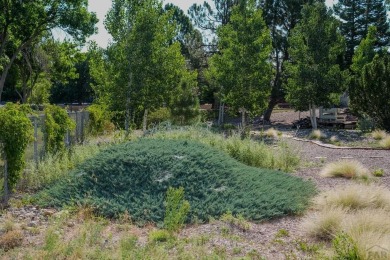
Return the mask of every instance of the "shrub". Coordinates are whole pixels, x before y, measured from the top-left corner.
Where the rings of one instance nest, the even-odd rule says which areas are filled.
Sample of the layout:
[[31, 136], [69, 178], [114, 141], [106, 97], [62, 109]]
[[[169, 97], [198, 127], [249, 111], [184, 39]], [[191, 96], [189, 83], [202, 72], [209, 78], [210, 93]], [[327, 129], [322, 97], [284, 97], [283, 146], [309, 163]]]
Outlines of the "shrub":
[[385, 131], [381, 130], [376, 130], [372, 132], [371, 135], [375, 140], [381, 140], [386, 138], [387, 137], [387, 133]]
[[179, 231], [182, 227], [187, 217], [188, 213], [190, 209], [190, 205], [188, 201], [184, 200], [184, 189], [181, 187], [177, 189], [169, 187], [167, 192], [165, 204], [166, 209], [165, 213], [164, 222], [164, 226], [168, 231], [173, 232]]
[[171, 118], [171, 113], [169, 109], [170, 108], [163, 107], [151, 112], [150, 113], [148, 116], [148, 120], [150, 124], [159, 124], [165, 121], [169, 121]]
[[66, 134], [68, 130], [71, 130], [75, 128], [75, 123], [68, 115], [65, 109], [54, 105], [46, 105], [44, 110], [45, 114], [44, 127], [43, 131], [44, 133], [44, 137], [45, 153], [51, 154], [60, 153], [64, 151], [65, 147], [64, 139]]
[[370, 174], [369, 170], [365, 167], [359, 162], [354, 160], [342, 160], [328, 164], [321, 170], [320, 175], [324, 177], [334, 177], [355, 178], [367, 178]]
[[105, 105], [93, 104], [86, 109], [89, 113], [88, 132], [95, 136], [98, 135], [110, 133], [114, 131], [115, 127], [111, 121], [111, 114], [108, 110], [108, 109]]
[[341, 259], [356, 260], [361, 259], [358, 253], [358, 249], [355, 241], [348, 235], [342, 232], [337, 235], [332, 241], [333, 246], [336, 254], [335, 259]]
[[22, 245], [23, 239], [23, 234], [18, 230], [11, 230], [13, 231], [9, 231], [0, 236], [0, 248], [1, 248], [5, 251], [7, 251], [16, 247], [18, 247]]
[[9, 190], [13, 189], [20, 177], [20, 173], [22, 172], [25, 165], [24, 155], [25, 153], [25, 149], [30, 141], [33, 139], [33, 127], [30, 120], [27, 116], [28, 111], [25, 107], [10, 103], [7, 103], [5, 107], [0, 110], [0, 155], [4, 155], [7, 163], [8, 175], [7, 182]]
[[387, 137], [380, 141], [380, 145], [381, 147], [386, 149], [390, 149], [390, 136], [387, 136]]
[[244, 165], [217, 150], [193, 141], [152, 139], [144, 139], [137, 141], [113, 146], [103, 151], [92, 159], [88, 160], [78, 167], [68, 176], [63, 178], [50, 188], [41, 193], [39, 197], [41, 204], [49, 206], [60, 206], [74, 203], [92, 205], [99, 214], [110, 217], [116, 217], [124, 213], [126, 209], [136, 223], [151, 221], [161, 223], [164, 217], [164, 196], [169, 187], [183, 187], [186, 192], [186, 197], [191, 205], [190, 216], [201, 221], [207, 221], [209, 216], [218, 217], [228, 210], [235, 214], [239, 213], [247, 219], [262, 220], [300, 212], [305, 209], [310, 198], [315, 192], [313, 184], [293, 176], [281, 172], [255, 168]]

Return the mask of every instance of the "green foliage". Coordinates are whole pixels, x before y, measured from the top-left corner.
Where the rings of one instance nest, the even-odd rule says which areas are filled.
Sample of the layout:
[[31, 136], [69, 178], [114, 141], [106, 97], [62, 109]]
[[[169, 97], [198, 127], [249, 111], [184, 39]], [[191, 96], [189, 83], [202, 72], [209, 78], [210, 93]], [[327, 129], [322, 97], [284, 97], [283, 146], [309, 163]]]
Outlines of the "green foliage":
[[389, 88], [390, 80], [390, 55], [384, 53], [384, 57], [376, 56], [371, 63], [369, 63], [364, 66], [360, 75], [357, 79], [350, 91], [351, 105], [352, 103], [354, 109], [363, 113], [373, 119], [377, 127], [390, 131], [390, 102], [389, 104], [390, 94]]
[[[289, 39], [289, 46], [290, 59], [286, 66], [286, 72], [288, 80], [285, 86], [287, 94], [286, 98], [291, 105], [298, 110], [305, 111], [314, 107], [332, 105], [334, 95], [341, 92], [344, 80], [344, 75], [341, 71], [337, 62], [339, 56], [343, 54], [344, 48], [344, 43], [343, 38], [338, 30], [338, 23], [333, 16], [324, 3], [317, 3], [310, 5], [305, 5], [302, 10], [302, 18], [298, 25], [294, 28]], [[315, 114], [311, 114], [312, 118], [315, 121]], [[313, 121], [313, 128], [316, 128]]]
[[20, 172], [24, 169], [25, 163], [24, 156], [26, 148], [29, 142], [31, 142], [33, 138], [33, 127], [31, 121], [27, 116], [28, 108], [17, 104], [7, 103], [5, 107], [0, 109], [0, 148], [1, 148], [7, 162], [8, 168], [8, 184], [11, 189], [15, 186], [20, 177]]
[[186, 192], [186, 197], [191, 206], [189, 215], [194, 219], [207, 221], [209, 216], [218, 217], [230, 209], [233, 214], [241, 214], [244, 218], [256, 221], [302, 212], [306, 207], [315, 189], [313, 184], [296, 177], [277, 171], [259, 169], [243, 165], [227, 155], [200, 143], [181, 140], [143, 139], [138, 141], [117, 145], [103, 151], [92, 159], [88, 160], [74, 170], [67, 176], [39, 195], [40, 204], [57, 207], [73, 203], [92, 206], [100, 214], [111, 217], [118, 216], [127, 211], [134, 221], [138, 223], [144, 223], [150, 221], [162, 223], [164, 216], [164, 208], [163, 203], [168, 187], [183, 187]]
[[384, 175], [384, 169], [380, 168], [375, 170], [372, 172], [372, 174], [373, 176], [378, 177], [383, 177]]
[[345, 259], [352, 260], [356, 260], [360, 259], [358, 251], [358, 248], [356, 244], [351, 237], [344, 233], [339, 233], [332, 241], [332, 242], [336, 255], [334, 259], [341, 260], [347, 260]]
[[51, 154], [60, 153], [64, 151], [65, 147], [64, 139], [66, 134], [68, 130], [72, 130], [75, 126], [75, 122], [69, 117], [66, 110], [60, 107], [53, 105], [46, 105], [44, 112], [45, 116], [43, 133], [44, 131], [44, 135], [45, 153]]
[[169, 108], [163, 107], [151, 112], [149, 115], [149, 120], [148, 120], [150, 124], [157, 124], [161, 123], [165, 121], [169, 121], [171, 118], [171, 110], [170, 112]]
[[154, 230], [156, 231], [151, 231], [149, 234], [149, 241], [156, 242], [166, 242], [170, 239], [172, 238], [171, 233], [169, 231], [165, 230]]
[[246, 221], [242, 215], [233, 216], [232, 212], [230, 211], [227, 212], [221, 216], [221, 221], [222, 221], [231, 225], [232, 226], [236, 227], [245, 232], [246, 230], [247, 232], [250, 228], [250, 225], [248, 221]]
[[167, 192], [165, 204], [166, 212], [165, 210], [164, 225], [165, 229], [171, 232], [175, 232], [179, 231], [182, 227], [186, 219], [190, 209], [190, 205], [188, 201], [184, 199], [184, 191], [183, 187], [177, 188], [178, 189], [169, 187]]
[[[246, 3], [233, 8], [229, 23], [219, 28], [217, 33], [219, 38], [218, 47], [220, 51], [220, 55], [215, 55], [211, 58], [209, 74], [211, 78], [215, 78], [221, 89], [221, 93], [224, 98], [231, 108], [238, 112], [240, 108], [243, 113], [256, 114], [262, 113], [265, 108], [271, 89], [270, 82], [272, 71], [269, 59], [272, 46], [269, 32], [264, 22], [261, 9], [256, 8], [255, 1], [246, 1]], [[243, 115], [243, 125], [246, 119]]]
[[89, 132], [93, 135], [99, 135], [112, 132], [114, 129], [114, 127], [110, 120], [111, 120], [111, 115], [108, 109], [105, 105], [93, 104], [86, 109], [89, 113], [89, 126], [88, 124]]

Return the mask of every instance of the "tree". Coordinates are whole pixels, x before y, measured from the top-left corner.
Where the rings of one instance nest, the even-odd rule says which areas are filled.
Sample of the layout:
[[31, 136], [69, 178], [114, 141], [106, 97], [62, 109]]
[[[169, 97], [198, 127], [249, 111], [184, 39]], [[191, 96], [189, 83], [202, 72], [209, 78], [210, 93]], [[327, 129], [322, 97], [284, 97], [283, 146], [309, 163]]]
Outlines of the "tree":
[[373, 61], [367, 64], [363, 67], [361, 75], [357, 80], [350, 92], [351, 103], [356, 110], [372, 118], [378, 127], [382, 128], [390, 132], [390, 59], [389, 54], [384, 54], [383, 57], [376, 55], [373, 60]]
[[220, 86], [223, 86], [222, 92], [226, 101], [230, 107], [241, 112], [243, 126], [245, 126], [247, 113], [252, 114], [261, 113], [264, 109], [270, 92], [271, 66], [268, 59], [271, 51], [271, 41], [268, 29], [266, 26], [262, 17], [262, 11], [255, 6], [255, 1], [247, 1], [234, 8], [229, 23], [219, 28], [217, 32], [219, 39], [218, 47], [221, 55], [214, 55], [211, 59], [210, 65], [211, 70]]
[[39, 42], [45, 33], [50, 33], [53, 28], [60, 28], [73, 37], [77, 41], [83, 42], [85, 38], [95, 32], [95, 25], [98, 21], [95, 14], [88, 12], [87, 6], [88, 2], [85, 0], [71, 0], [73, 1], [57, 0], [27, 1], [0, 0], [0, 6], [2, 6], [0, 14], [0, 70], [0, 101], [8, 73], [15, 60], [17, 59], [23, 50], [34, 45], [34, 43]]
[[271, 97], [268, 103], [268, 107], [264, 114], [264, 120], [269, 122], [274, 107], [285, 99], [285, 92], [283, 88], [283, 84], [286, 80], [285, 73], [285, 62], [289, 60], [288, 43], [288, 38], [290, 35], [292, 30], [300, 20], [301, 16], [301, 9], [304, 4], [311, 4], [317, 0], [263, 0], [259, 2], [263, 10], [265, 21], [270, 30], [272, 42], [272, 47], [273, 47], [271, 56], [274, 69], [274, 76], [271, 83], [272, 85]]
[[339, 0], [334, 6], [335, 13], [339, 18], [341, 22], [340, 30], [346, 41], [347, 49], [346, 47], [345, 61], [348, 68], [351, 64], [355, 48], [357, 47], [362, 39], [366, 37], [369, 26], [375, 26], [377, 29], [377, 41], [375, 45], [377, 47], [389, 46], [390, 42], [390, 37], [389, 24], [387, 18], [387, 12], [384, 0]]
[[[127, 123], [130, 115], [134, 118], [142, 114], [143, 128], [146, 129], [148, 112], [163, 106], [169, 106], [176, 94], [183, 75], [186, 71], [185, 59], [181, 54], [181, 48], [179, 43], [174, 41], [177, 28], [175, 23], [170, 23], [172, 14], [171, 12], [162, 12], [162, 5], [160, 1], [154, 0], [142, 1], [142, 4], [136, 3], [132, 6], [126, 5], [121, 5], [127, 10], [132, 10], [129, 14], [130, 18], [126, 16], [122, 18], [128, 21], [126, 34], [117, 37], [116, 42], [108, 49], [108, 54], [112, 68], [116, 75], [115, 77], [110, 99], [113, 109], [120, 111], [126, 111]], [[108, 24], [109, 28], [114, 28], [112, 24]], [[106, 23], [110, 23], [109, 19]]]
[[309, 109], [311, 113], [311, 120], [313, 128], [317, 129], [316, 114], [316, 107], [321, 106], [328, 106], [332, 105], [334, 94], [340, 93], [344, 78], [337, 63], [338, 56], [342, 55], [345, 47], [343, 38], [338, 31], [338, 23], [327, 8], [324, 3], [316, 3], [312, 5], [305, 5], [302, 10], [302, 19], [293, 30], [289, 42], [289, 46], [290, 59], [286, 67], [286, 71], [288, 78], [286, 86], [287, 99], [297, 110], [304, 111]]

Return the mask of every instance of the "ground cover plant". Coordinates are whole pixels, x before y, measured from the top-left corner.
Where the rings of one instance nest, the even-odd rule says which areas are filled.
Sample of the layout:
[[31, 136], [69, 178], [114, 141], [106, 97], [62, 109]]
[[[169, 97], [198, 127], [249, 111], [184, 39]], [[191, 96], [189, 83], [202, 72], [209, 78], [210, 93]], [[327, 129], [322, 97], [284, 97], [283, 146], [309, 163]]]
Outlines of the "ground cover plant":
[[293, 149], [283, 142], [279, 142], [276, 148], [265, 144], [265, 143], [252, 140], [250, 138], [242, 139], [239, 134], [233, 134], [227, 138], [220, 134], [202, 128], [190, 127], [191, 128], [173, 129], [175, 130], [164, 131], [164, 129], [159, 129], [155, 132], [152, 132], [149, 138], [175, 139], [190, 140], [194, 140], [223, 151], [235, 159], [247, 165], [262, 168], [281, 170], [287, 172], [295, 170], [299, 167], [300, 163], [299, 151]]
[[238, 162], [227, 155], [198, 142], [179, 140], [143, 139], [138, 141], [121, 144], [107, 149], [78, 167], [66, 178], [62, 179], [51, 188], [42, 192], [39, 197], [39, 201], [42, 205], [59, 207], [73, 203], [92, 206], [99, 214], [109, 217], [115, 217], [127, 211], [133, 220], [140, 223], [149, 221], [161, 223], [164, 216], [164, 208], [163, 203], [166, 192], [169, 187], [183, 187], [185, 192], [185, 198], [191, 205], [190, 214], [192, 221], [207, 221], [210, 216], [218, 217], [230, 210], [234, 215], [239, 214], [249, 220], [262, 220], [302, 212], [315, 191], [313, 184], [282, 172], [255, 168], [244, 165]]

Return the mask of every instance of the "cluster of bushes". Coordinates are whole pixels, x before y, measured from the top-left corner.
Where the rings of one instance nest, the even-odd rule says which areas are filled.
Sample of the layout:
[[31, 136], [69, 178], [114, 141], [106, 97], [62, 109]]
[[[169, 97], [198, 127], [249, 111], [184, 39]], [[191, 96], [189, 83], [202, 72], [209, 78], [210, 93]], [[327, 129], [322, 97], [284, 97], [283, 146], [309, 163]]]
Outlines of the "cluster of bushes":
[[300, 212], [306, 207], [309, 199], [315, 191], [313, 184], [281, 172], [254, 168], [242, 164], [232, 159], [227, 155], [198, 142], [179, 140], [145, 139], [113, 146], [103, 151], [93, 158], [86, 161], [50, 188], [40, 194], [39, 200], [42, 205], [59, 207], [72, 203], [92, 205], [99, 214], [110, 217], [118, 216], [126, 211], [130, 214], [132, 219], [138, 222], [162, 222], [164, 216], [163, 205], [164, 195], [169, 187], [183, 187], [186, 192], [186, 198], [191, 206], [190, 213], [191, 217], [190, 221], [207, 221], [210, 216], [217, 217], [229, 210], [234, 214], [240, 214], [244, 217], [251, 220], [262, 220]]

